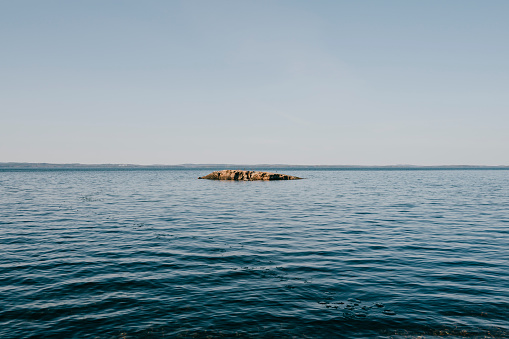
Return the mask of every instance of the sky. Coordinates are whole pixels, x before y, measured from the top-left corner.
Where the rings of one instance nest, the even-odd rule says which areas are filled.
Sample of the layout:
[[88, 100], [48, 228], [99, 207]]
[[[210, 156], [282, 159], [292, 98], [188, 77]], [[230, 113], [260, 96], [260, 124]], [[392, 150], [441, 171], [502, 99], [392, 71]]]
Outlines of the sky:
[[168, 164], [224, 164], [379, 165], [509, 165], [509, 0], [348, 1], [336, 0], [301, 1], [297, 0], [172, 0], [94, 0], [80, 1], [0, 0], [0, 162]]

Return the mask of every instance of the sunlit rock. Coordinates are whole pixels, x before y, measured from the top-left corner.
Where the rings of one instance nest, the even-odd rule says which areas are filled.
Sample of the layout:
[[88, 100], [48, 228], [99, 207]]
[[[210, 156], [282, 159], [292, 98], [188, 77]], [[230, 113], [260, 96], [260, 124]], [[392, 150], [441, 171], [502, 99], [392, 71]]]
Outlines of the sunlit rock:
[[197, 178], [199, 179], [222, 180], [231, 180], [246, 181], [263, 180], [267, 181], [272, 180], [290, 180], [303, 179], [298, 177], [282, 174], [273, 173], [267, 172], [254, 171], [236, 170], [222, 170], [220, 171], [215, 171], [205, 176]]

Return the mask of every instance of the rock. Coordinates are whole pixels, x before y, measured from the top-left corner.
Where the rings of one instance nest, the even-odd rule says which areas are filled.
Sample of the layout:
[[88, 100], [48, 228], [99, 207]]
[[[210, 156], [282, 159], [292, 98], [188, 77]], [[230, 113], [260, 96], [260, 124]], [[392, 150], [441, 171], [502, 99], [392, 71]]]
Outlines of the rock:
[[224, 170], [213, 172], [205, 176], [197, 178], [200, 179], [223, 180], [251, 181], [256, 180], [290, 180], [303, 179], [298, 177], [282, 174], [273, 173], [256, 171], [234, 170]]

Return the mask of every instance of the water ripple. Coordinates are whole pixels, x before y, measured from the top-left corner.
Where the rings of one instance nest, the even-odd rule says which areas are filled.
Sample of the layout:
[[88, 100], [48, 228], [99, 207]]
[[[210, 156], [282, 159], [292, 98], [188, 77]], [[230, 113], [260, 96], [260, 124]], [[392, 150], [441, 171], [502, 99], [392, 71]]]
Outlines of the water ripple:
[[201, 173], [195, 170], [170, 171], [46, 171], [0, 172], [0, 338], [74, 338], [247, 337], [280, 338], [381, 337], [394, 338], [446, 336], [462, 338], [509, 337], [509, 250], [509, 208], [509, 171], [290, 171], [308, 179], [294, 182], [219, 182], [195, 180]]

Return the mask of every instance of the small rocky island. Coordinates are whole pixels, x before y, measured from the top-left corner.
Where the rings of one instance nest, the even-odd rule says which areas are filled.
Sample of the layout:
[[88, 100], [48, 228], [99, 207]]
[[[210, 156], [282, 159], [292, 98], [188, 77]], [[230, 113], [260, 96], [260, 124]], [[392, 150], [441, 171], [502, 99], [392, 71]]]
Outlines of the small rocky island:
[[266, 181], [273, 180], [292, 180], [303, 179], [298, 177], [282, 174], [273, 173], [267, 172], [256, 171], [236, 170], [222, 170], [220, 171], [215, 171], [205, 176], [197, 178], [199, 179], [222, 180], [252, 181], [257, 180], [262, 180]]

